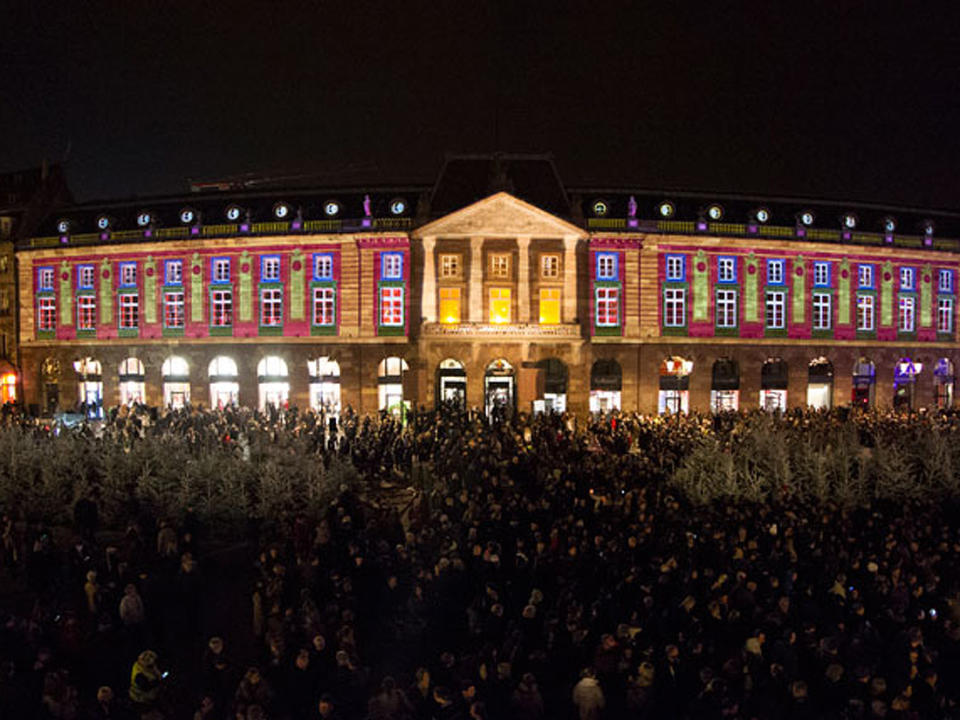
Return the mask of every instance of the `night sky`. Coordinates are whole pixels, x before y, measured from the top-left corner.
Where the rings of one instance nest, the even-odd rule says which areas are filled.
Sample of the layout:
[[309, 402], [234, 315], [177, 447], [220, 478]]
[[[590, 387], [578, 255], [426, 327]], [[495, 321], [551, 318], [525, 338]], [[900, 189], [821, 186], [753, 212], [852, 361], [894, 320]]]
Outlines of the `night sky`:
[[678, 189], [846, 199], [938, 208], [960, 208], [960, 14], [955, 3], [805, 2], [640, 2], [630, 3], [442, 2], [157, 2], [78, 0], [33, 0], [5, 6], [0, 57], [0, 172], [65, 159], [70, 185], [77, 199], [182, 192], [189, 177], [207, 179], [242, 173], [269, 175], [315, 174], [319, 185], [433, 182], [445, 152], [553, 152], [565, 184]]

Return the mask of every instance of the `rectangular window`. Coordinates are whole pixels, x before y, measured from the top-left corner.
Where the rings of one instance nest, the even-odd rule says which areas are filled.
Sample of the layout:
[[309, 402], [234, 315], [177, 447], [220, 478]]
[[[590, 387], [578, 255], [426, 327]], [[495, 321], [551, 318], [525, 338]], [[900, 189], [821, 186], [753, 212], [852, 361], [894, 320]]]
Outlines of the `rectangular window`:
[[319, 287], [313, 289], [313, 325], [318, 326], [331, 326], [335, 324], [335, 290], [331, 287]]
[[941, 269], [938, 272], [938, 290], [940, 293], [951, 294], [953, 293], [953, 270]]
[[596, 258], [596, 279], [602, 281], [618, 280], [617, 263], [617, 253], [597, 253]]
[[766, 293], [765, 327], [769, 329], [783, 329], [786, 325], [786, 293], [782, 291], [776, 291]]
[[813, 295], [812, 303], [813, 317], [813, 329], [822, 331], [831, 329], [832, 325], [832, 296], [825, 293], [817, 293]]
[[814, 262], [814, 287], [830, 287], [830, 270], [831, 264], [828, 262]]
[[52, 331], [56, 329], [56, 302], [54, 297], [40, 297], [38, 303], [38, 329], [44, 331]]
[[874, 287], [873, 266], [866, 264], [858, 265], [858, 287], [862, 289], [865, 288], [869, 289]]
[[717, 260], [717, 283], [734, 283], [738, 280], [736, 271], [737, 267], [736, 258], [732, 257], [719, 257]]
[[460, 288], [451, 288], [440, 288], [439, 293], [440, 302], [439, 315], [441, 323], [448, 324], [459, 324], [461, 321], [461, 293]]
[[381, 279], [386, 280], [401, 280], [403, 277], [403, 253], [387, 252], [381, 254]]
[[211, 326], [216, 327], [230, 327], [232, 324], [232, 290], [227, 289], [225, 290], [213, 290], [211, 293]]
[[265, 256], [261, 258], [261, 267], [260, 282], [264, 283], [280, 281], [280, 260], [279, 256]]
[[496, 278], [507, 278], [510, 274], [510, 255], [505, 253], [496, 253], [490, 255], [490, 276]]
[[96, 299], [94, 295], [82, 295], [77, 297], [77, 326], [79, 331], [91, 331], [96, 329]]
[[911, 267], [900, 267], [900, 289], [904, 291], [913, 291], [916, 289], [915, 282], [915, 269]]
[[447, 279], [461, 277], [462, 269], [460, 254], [440, 254], [440, 277]]
[[719, 328], [733, 328], [737, 327], [737, 302], [738, 292], [735, 290], [717, 290], [716, 295], [716, 326]]
[[937, 315], [937, 332], [940, 333], [952, 334], [953, 330], [954, 304], [953, 298], [945, 297], [938, 298]]
[[52, 291], [54, 288], [54, 268], [50, 267], [43, 267], [38, 269], [37, 278], [37, 286], [38, 291]]
[[899, 332], [909, 333], [915, 331], [915, 316], [916, 298], [912, 296], [902, 296], [899, 298], [898, 317], [898, 328]]
[[314, 280], [333, 280], [333, 255], [329, 253], [313, 255], [314, 263]]
[[664, 290], [664, 326], [669, 327], [680, 327], [685, 326], [685, 298], [686, 290], [682, 288], [669, 288]]
[[278, 288], [274, 289], [263, 289], [260, 293], [260, 326], [274, 327], [282, 325], [282, 321], [283, 298], [281, 289]]
[[511, 289], [507, 288], [491, 288], [489, 294], [489, 322], [501, 324], [511, 322]]
[[784, 283], [784, 273], [785, 261], [781, 259], [775, 259], [773, 260], [767, 260], [767, 284], [773, 284], [778, 285]]
[[82, 265], [78, 267], [78, 279], [77, 281], [79, 289], [94, 289], [95, 271], [95, 267], [92, 265]]
[[119, 295], [120, 314], [119, 323], [120, 329], [137, 329], [139, 325], [139, 296], [135, 293], [125, 293]]
[[539, 320], [540, 324], [559, 324], [561, 316], [561, 290], [557, 288], [541, 288], [540, 292], [539, 313]]
[[667, 255], [666, 260], [666, 281], [676, 281], [681, 282], [685, 280], [685, 256], [681, 255]]
[[611, 287], [601, 287], [596, 289], [596, 325], [599, 327], [614, 327], [619, 326], [619, 288]]
[[212, 260], [211, 269], [211, 283], [218, 284], [225, 284], [230, 283], [231, 277], [231, 262], [229, 258], [216, 258]]
[[872, 332], [875, 328], [875, 299], [873, 295], [857, 295], [857, 331]]
[[183, 328], [185, 323], [184, 304], [184, 293], [180, 291], [164, 292], [164, 325], [166, 328], [175, 329]]
[[552, 279], [559, 278], [560, 274], [560, 257], [556, 254], [543, 254], [541, 257], [541, 277], [545, 279]]
[[167, 260], [164, 265], [165, 277], [165, 285], [182, 285], [182, 273], [183, 265], [182, 260]]
[[403, 293], [403, 287], [382, 287], [380, 290], [380, 324], [383, 326], [403, 326], [404, 322]]
[[137, 280], [137, 266], [135, 262], [120, 263], [120, 287], [132, 287], [136, 286]]

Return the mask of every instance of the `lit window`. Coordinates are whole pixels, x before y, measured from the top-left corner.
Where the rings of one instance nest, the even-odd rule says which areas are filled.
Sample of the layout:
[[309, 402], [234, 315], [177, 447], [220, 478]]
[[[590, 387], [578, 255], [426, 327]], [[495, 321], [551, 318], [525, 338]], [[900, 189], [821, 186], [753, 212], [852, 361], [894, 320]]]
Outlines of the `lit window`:
[[132, 287], [136, 285], [137, 279], [137, 268], [136, 263], [121, 263], [120, 268], [120, 285], [123, 287]]
[[164, 327], [172, 329], [184, 328], [184, 293], [180, 291], [164, 292]]
[[556, 288], [544, 288], [540, 289], [539, 320], [540, 324], [557, 324], [560, 322], [561, 310], [561, 290]]
[[38, 302], [38, 329], [44, 331], [52, 331], [56, 329], [56, 305], [55, 298], [51, 297], [41, 297]]
[[938, 291], [941, 293], [952, 294], [953, 290], [953, 271], [945, 269], [938, 270]]
[[165, 285], [182, 285], [182, 271], [183, 265], [181, 260], [167, 260], [165, 263]]
[[685, 281], [685, 257], [681, 255], [668, 255], [666, 258], [666, 279], [669, 281]]
[[335, 292], [333, 288], [327, 287], [313, 289], [313, 325], [318, 326], [331, 326], [335, 324]]
[[119, 295], [120, 311], [119, 325], [120, 329], [137, 329], [139, 324], [139, 296], [135, 293], [127, 293]]
[[384, 326], [403, 326], [404, 322], [403, 291], [403, 287], [382, 287], [380, 290], [380, 324]]
[[782, 291], [767, 292], [766, 299], [765, 327], [769, 329], [784, 329], [786, 322], [785, 318], [786, 302], [786, 293]]
[[263, 289], [260, 294], [260, 326], [274, 327], [282, 325], [282, 310], [283, 302], [281, 289]]
[[440, 276], [443, 278], [459, 278], [462, 272], [461, 263], [461, 256], [458, 254], [442, 254], [440, 257]]
[[867, 332], [873, 331], [875, 326], [875, 307], [874, 303], [875, 299], [873, 295], [857, 295], [857, 330]]
[[784, 280], [784, 268], [785, 262], [781, 259], [775, 260], [767, 260], [767, 284], [783, 284]]
[[440, 288], [439, 292], [440, 302], [440, 322], [446, 324], [459, 324], [461, 321], [461, 293], [459, 288]]
[[873, 266], [871, 265], [862, 264], [858, 266], [858, 286], [861, 288], [874, 288], [873, 270]]
[[382, 263], [381, 270], [381, 278], [384, 280], [401, 280], [403, 277], [403, 255], [400, 253], [381, 253], [381, 259]]
[[43, 291], [49, 291], [54, 289], [54, 269], [51, 267], [42, 267], [44, 268], [39, 268], [37, 278], [38, 290]]
[[82, 295], [77, 298], [77, 316], [78, 330], [83, 331], [92, 331], [96, 329], [96, 299], [94, 295]]
[[911, 291], [915, 290], [915, 269], [910, 267], [902, 267], [900, 270], [900, 289], [904, 291]]
[[736, 258], [730, 257], [719, 257], [717, 260], [717, 281], [720, 283], [735, 283], [737, 279], [736, 272]]
[[685, 289], [679, 288], [670, 288], [664, 290], [664, 325], [668, 327], [681, 327], [685, 325]]
[[264, 283], [271, 282], [280, 282], [280, 258], [277, 256], [267, 256], [261, 258], [261, 270], [260, 281]]
[[898, 331], [907, 333], [913, 332], [915, 328], [915, 302], [916, 300], [914, 296], [902, 296], [899, 298], [898, 321]]
[[78, 267], [78, 287], [81, 289], [91, 289], [94, 287], [95, 269], [93, 265], [83, 265]]
[[830, 330], [832, 326], [832, 296], [825, 293], [817, 293], [813, 295], [812, 303], [813, 317], [813, 330]]
[[232, 291], [228, 289], [226, 290], [213, 290], [211, 293], [211, 326], [216, 327], [230, 327], [232, 324]]
[[814, 262], [814, 285], [818, 287], [830, 287], [830, 262]]
[[719, 328], [735, 328], [737, 325], [737, 302], [738, 292], [735, 290], [717, 290], [716, 295], [716, 326]]
[[491, 288], [489, 296], [489, 310], [490, 322], [500, 324], [511, 322], [511, 290], [508, 288]]
[[938, 298], [937, 317], [937, 333], [953, 333], [954, 302], [953, 298], [947, 297]]
[[545, 254], [541, 256], [541, 277], [545, 279], [554, 279], [559, 277], [560, 273], [560, 259], [559, 255], [553, 254]]
[[619, 326], [619, 288], [611, 287], [602, 287], [596, 289], [596, 325], [599, 327], [612, 327]]
[[333, 257], [331, 253], [314, 254], [314, 280], [333, 280]]
[[500, 278], [504, 278], [509, 277], [510, 271], [510, 255], [502, 253], [490, 254], [490, 273], [491, 277]]
[[211, 282], [217, 284], [225, 284], [230, 282], [230, 258], [214, 258], [212, 262]]
[[611, 281], [618, 279], [617, 270], [617, 253], [597, 253], [596, 258], [596, 271], [597, 279], [602, 281], [606, 280]]

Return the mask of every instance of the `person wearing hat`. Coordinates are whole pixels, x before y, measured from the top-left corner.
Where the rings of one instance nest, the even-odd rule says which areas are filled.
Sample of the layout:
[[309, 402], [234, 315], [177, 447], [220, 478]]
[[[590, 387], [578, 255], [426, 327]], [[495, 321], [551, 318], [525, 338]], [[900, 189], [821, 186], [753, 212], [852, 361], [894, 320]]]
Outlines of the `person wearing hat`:
[[161, 673], [157, 665], [157, 654], [151, 650], [145, 650], [139, 654], [131, 669], [129, 696], [134, 704], [141, 707], [150, 707], [155, 704], [159, 696], [161, 681]]

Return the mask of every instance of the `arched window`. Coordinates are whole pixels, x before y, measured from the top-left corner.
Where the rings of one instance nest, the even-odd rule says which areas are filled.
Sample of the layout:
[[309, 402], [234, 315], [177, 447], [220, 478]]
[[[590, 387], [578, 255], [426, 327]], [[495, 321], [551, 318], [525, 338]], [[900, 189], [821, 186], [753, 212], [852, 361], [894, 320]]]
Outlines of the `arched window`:
[[77, 374], [78, 384], [78, 400], [81, 412], [90, 417], [102, 417], [103, 388], [102, 377], [102, 366], [100, 362], [90, 357], [86, 357], [74, 362], [74, 368]]
[[131, 405], [135, 403], [143, 403], [145, 396], [145, 375], [143, 363], [138, 358], [130, 357], [121, 362], [119, 369], [119, 382], [120, 404], [125, 405]]
[[484, 379], [485, 411], [490, 418], [496, 415], [511, 415], [515, 405], [515, 374], [513, 366], [504, 358], [498, 358], [489, 363], [485, 371]]
[[591, 369], [590, 402], [590, 412], [607, 412], [621, 409], [622, 370], [620, 365], [615, 359], [598, 359], [593, 364]]
[[405, 405], [403, 390], [403, 375], [409, 368], [407, 362], [402, 358], [395, 356], [390, 356], [382, 360], [378, 366], [378, 406], [381, 411], [385, 410], [397, 415], [403, 414]]
[[279, 356], [268, 356], [261, 359], [258, 364], [257, 371], [259, 387], [259, 407], [264, 410], [269, 406], [284, 408], [289, 404], [289, 388], [287, 363]]
[[711, 399], [711, 407], [714, 413], [737, 411], [739, 407], [739, 394], [740, 374], [738, 362], [731, 358], [719, 358], [714, 362], [712, 370]]
[[568, 373], [566, 365], [557, 358], [548, 358], [537, 362], [537, 389], [538, 399], [534, 405], [534, 411], [544, 411], [565, 412], [566, 408]]
[[163, 398], [164, 406], [176, 409], [185, 407], [190, 401], [190, 387], [189, 366], [186, 360], [179, 356], [170, 356], [163, 362], [161, 370], [163, 386]]
[[953, 405], [954, 387], [954, 365], [949, 358], [943, 357], [938, 360], [934, 370], [935, 392], [936, 403], [938, 408], [948, 408]]
[[660, 366], [659, 377], [659, 391], [658, 410], [660, 414], [689, 413], [689, 377], [693, 369], [693, 361], [677, 356], [672, 356], [664, 359]]
[[922, 371], [922, 364], [904, 356], [896, 364], [894, 368], [894, 392], [893, 403], [895, 409], [910, 410], [915, 407], [916, 399], [916, 378]]
[[873, 406], [875, 386], [875, 364], [865, 357], [861, 356], [854, 365], [853, 372], [852, 403], [855, 408], [868, 409]]
[[828, 409], [832, 408], [833, 379], [834, 371], [832, 363], [824, 357], [817, 357], [809, 363], [808, 370], [807, 405], [815, 409]]
[[221, 408], [231, 405], [236, 405], [239, 401], [239, 385], [237, 381], [238, 373], [237, 364], [232, 358], [225, 356], [218, 356], [211, 361], [208, 368], [211, 398], [211, 407], [216, 408]]
[[308, 371], [310, 378], [310, 402], [311, 408], [329, 413], [338, 414], [341, 406], [341, 394], [340, 367], [338, 362], [324, 356], [308, 361]]
[[440, 362], [437, 372], [438, 391], [437, 396], [437, 404], [441, 407], [454, 407], [462, 409], [466, 407], [466, 372], [463, 364], [453, 358], [447, 358]]
[[762, 365], [761, 373], [760, 408], [768, 411], [785, 410], [787, 406], [788, 368], [787, 363], [780, 358], [768, 358]]

